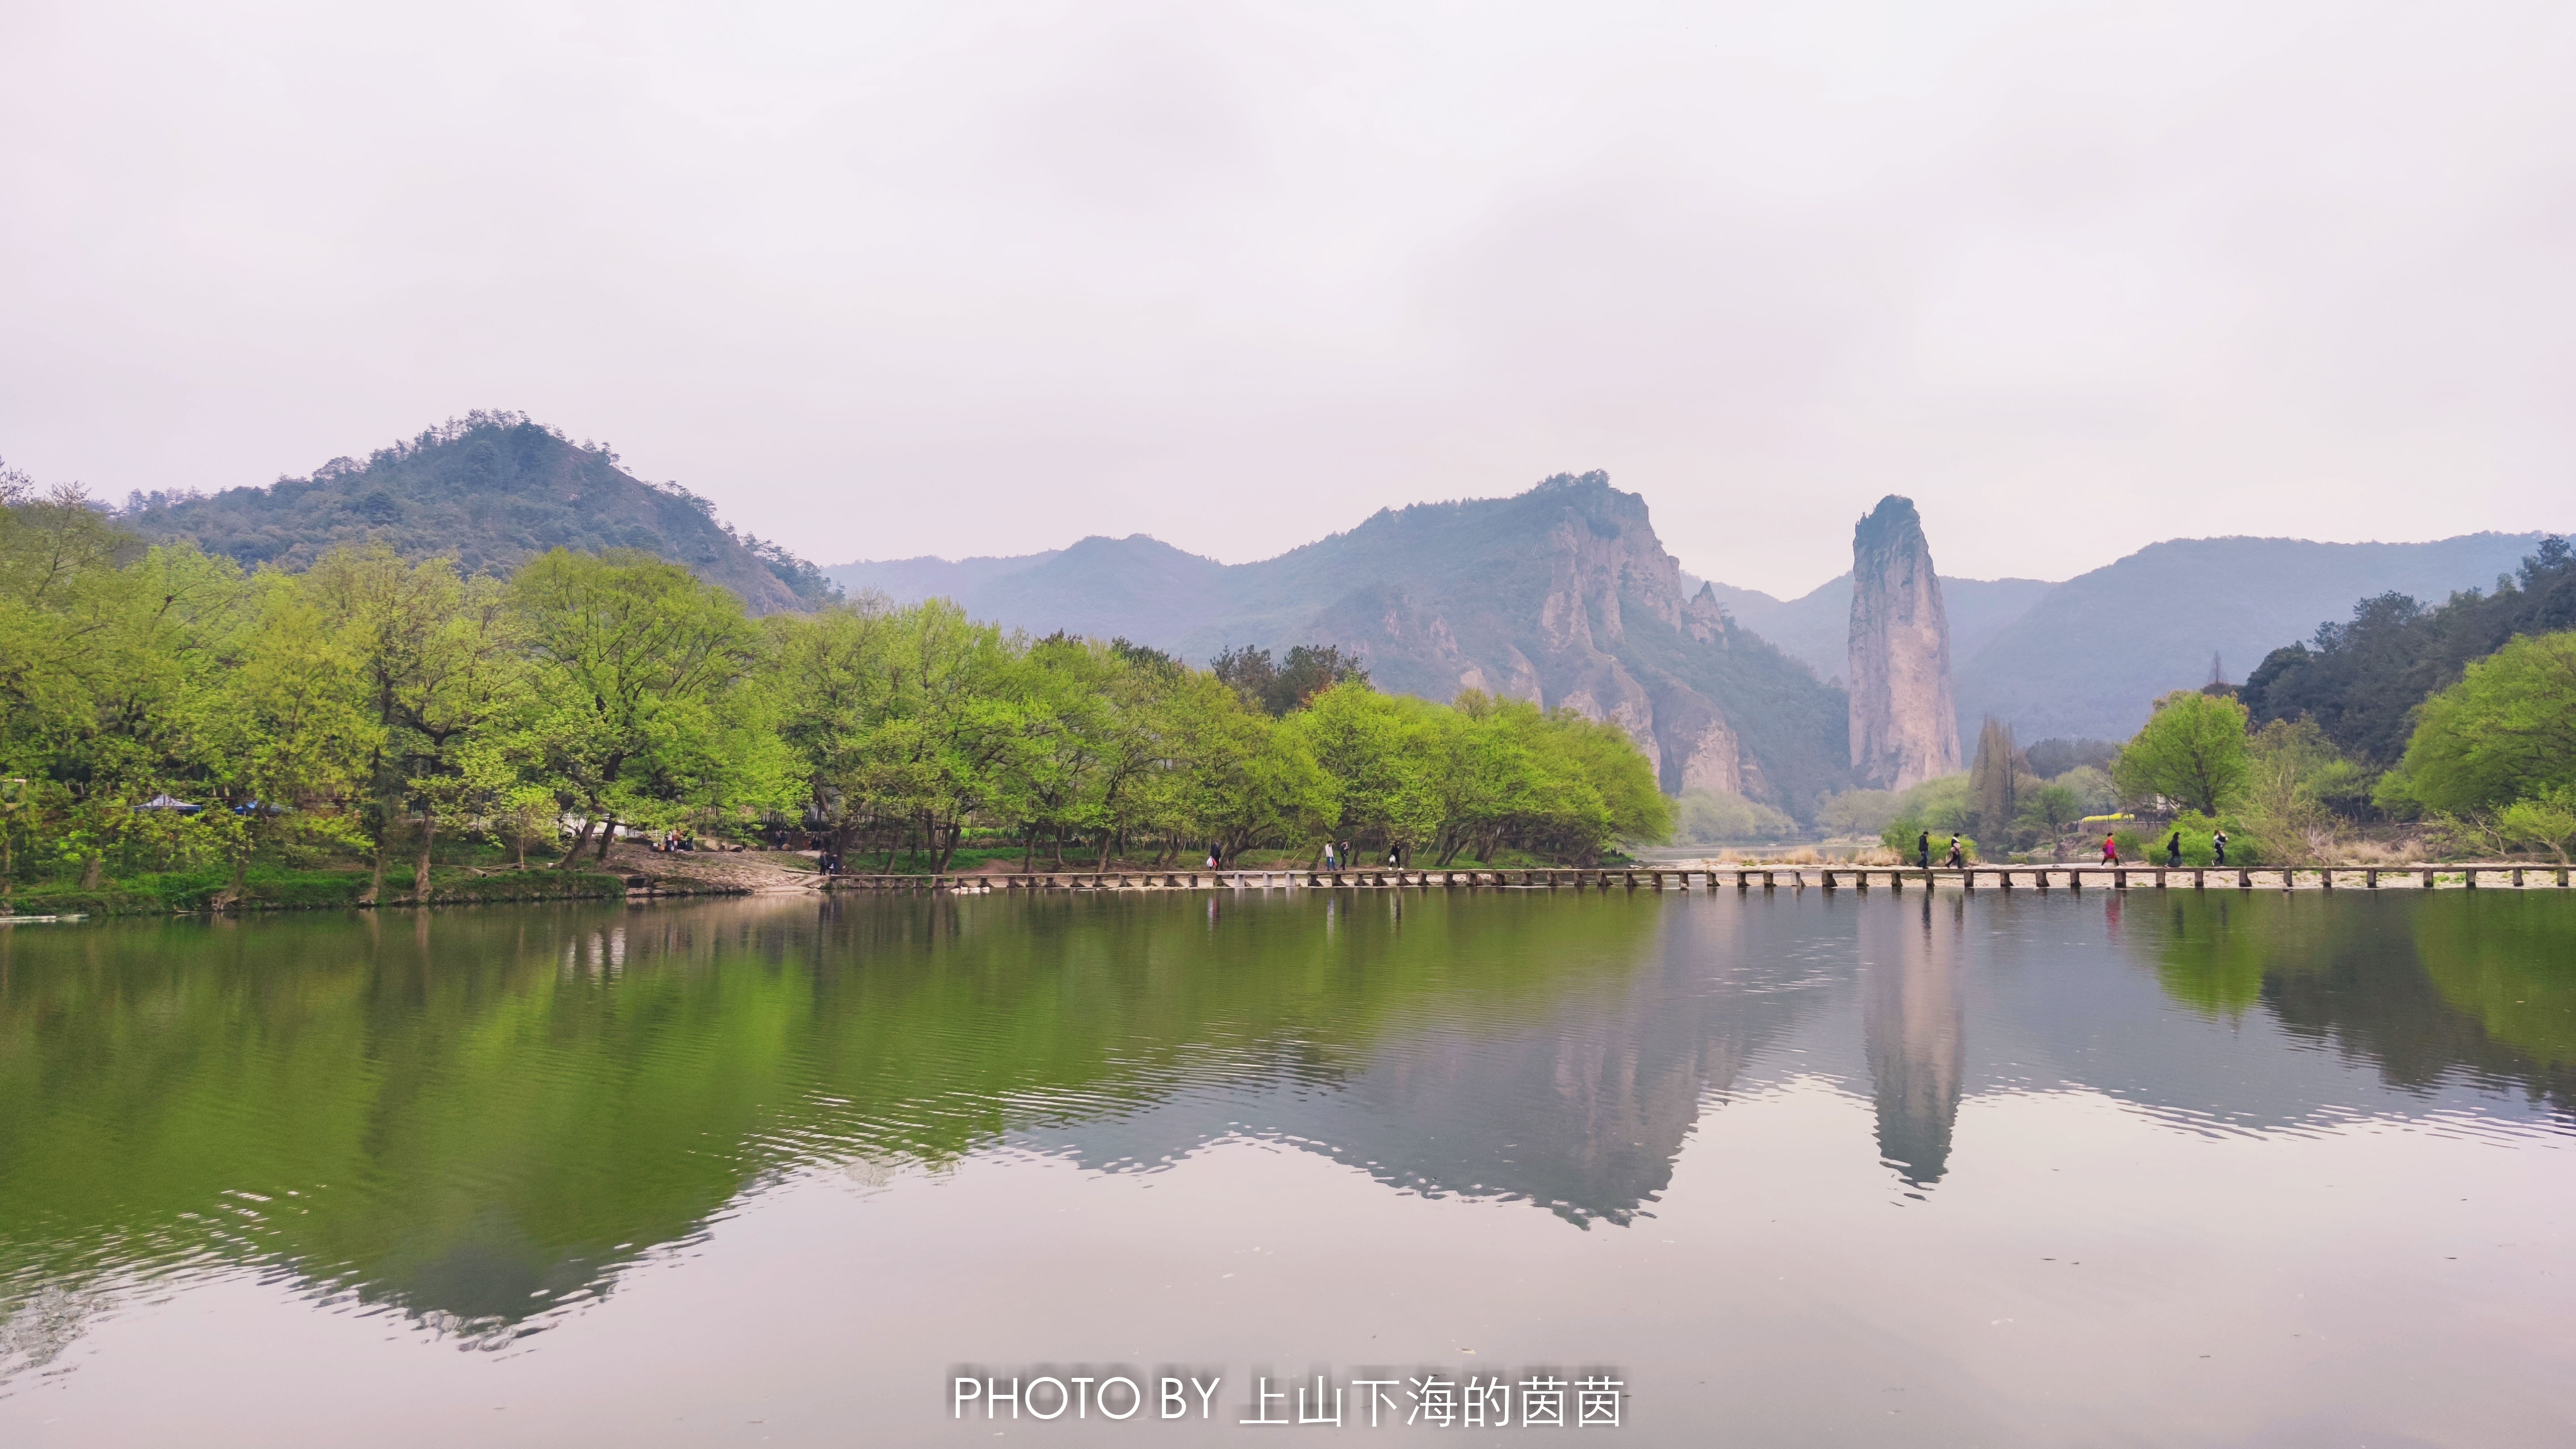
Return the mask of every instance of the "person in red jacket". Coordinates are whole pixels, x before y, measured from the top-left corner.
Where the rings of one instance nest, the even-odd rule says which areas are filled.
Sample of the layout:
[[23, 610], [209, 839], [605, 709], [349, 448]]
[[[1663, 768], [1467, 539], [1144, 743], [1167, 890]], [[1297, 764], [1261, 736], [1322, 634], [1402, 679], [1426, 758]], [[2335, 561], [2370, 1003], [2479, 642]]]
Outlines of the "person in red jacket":
[[2116, 867], [2120, 862], [2115, 834], [2106, 833], [2102, 848], [2102, 864]]

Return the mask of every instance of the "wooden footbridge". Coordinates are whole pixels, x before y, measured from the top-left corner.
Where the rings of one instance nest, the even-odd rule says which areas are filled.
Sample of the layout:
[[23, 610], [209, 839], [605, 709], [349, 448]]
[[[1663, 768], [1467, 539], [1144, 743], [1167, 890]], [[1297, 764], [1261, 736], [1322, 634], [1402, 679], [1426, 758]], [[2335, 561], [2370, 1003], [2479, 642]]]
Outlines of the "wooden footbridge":
[[826, 889], [954, 893], [1252, 890], [1382, 890], [1655, 891], [1787, 889], [1924, 891], [2137, 889], [2359, 889], [2524, 888], [2528, 879], [2563, 890], [2569, 886], [2570, 869], [2491, 863], [2364, 867], [2185, 867], [2038, 865], [1981, 865], [1959, 868], [1817, 865], [1560, 869], [1166, 870], [925, 875], [846, 874], [822, 878]]

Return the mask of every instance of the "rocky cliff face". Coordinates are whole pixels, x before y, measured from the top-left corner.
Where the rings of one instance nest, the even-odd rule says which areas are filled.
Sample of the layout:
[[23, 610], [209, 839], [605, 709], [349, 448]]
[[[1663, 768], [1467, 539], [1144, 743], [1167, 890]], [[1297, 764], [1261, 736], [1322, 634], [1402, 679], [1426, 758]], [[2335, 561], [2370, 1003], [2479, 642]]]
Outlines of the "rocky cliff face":
[[1865, 787], [1899, 789], [1960, 770], [1960, 749], [1949, 653], [1949, 634], [1940, 586], [1918, 514], [1909, 499], [1890, 495], [1856, 527], [1848, 660], [1850, 764], [1855, 783]]
[[1621, 723], [1654, 763], [1667, 793], [1701, 788], [1738, 793], [1806, 817], [1820, 797], [1844, 784], [1843, 703], [1837, 692], [1731, 619], [1707, 587], [1685, 593], [1679, 563], [1661, 548], [1641, 497], [1614, 489], [1599, 473], [1555, 476], [1515, 498], [1382, 512], [1351, 532], [1248, 569], [1278, 571], [1283, 585], [1311, 565], [1377, 578], [1290, 627], [1288, 634], [1340, 644], [1362, 655], [1379, 686], [1443, 700], [1471, 687]]

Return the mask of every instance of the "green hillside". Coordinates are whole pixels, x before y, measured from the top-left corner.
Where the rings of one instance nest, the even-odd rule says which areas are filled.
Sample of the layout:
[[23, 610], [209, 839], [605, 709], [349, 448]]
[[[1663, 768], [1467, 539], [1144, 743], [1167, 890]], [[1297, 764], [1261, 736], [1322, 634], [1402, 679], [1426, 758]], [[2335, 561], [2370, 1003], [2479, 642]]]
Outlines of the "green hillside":
[[657, 554], [737, 593], [755, 614], [811, 607], [838, 591], [816, 568], [775, 544], [738, 534], [715, 518], [712, 504], [675, 484], [647, 484], [620, 469], [616, 455], [513, 413], [477, 411], [358, 459], [335, 458], [307, 476], [204, 495], [134, 494], [119, 521], [149, 539], [194, 539], [203, 549], [244, 562], [302, 569], [335, 544], [381, 538], [407, 557], [451, 553], [471, 572], [501, 572], [556, 546], [586, 552], [625, 547]]

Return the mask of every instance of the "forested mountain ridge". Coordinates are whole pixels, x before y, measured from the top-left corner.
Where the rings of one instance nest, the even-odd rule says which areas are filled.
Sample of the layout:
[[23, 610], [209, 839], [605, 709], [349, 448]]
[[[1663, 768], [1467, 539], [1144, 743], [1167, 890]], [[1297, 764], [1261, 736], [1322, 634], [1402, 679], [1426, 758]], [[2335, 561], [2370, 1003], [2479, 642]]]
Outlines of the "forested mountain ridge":
[[366, 459], [336, 458], [304, 477], [204, 494], [135, 494], [120, 513], [121, 524], [154, 541], [184, 539], [248, 565], [267, 563], [293, 570], [305, 569], [335, 544], [381, 539], [408, 558], [452, 553], [469, 573], [499, 573], [557, 546], [583, 553], [629, 547], [682, 564], [703, 580], [730, 588], [755, 615], [811, 607], [838, 592], [818, 569], [778, 545], [738, 534], [715, 518], [712, 503], [674, 484], [651, 485], [624, 471], [606, 447], [579, 443], [518, 413], [478, 411], [371, 453]]
[[2312, 717], [2334, 745], [2374, 768], [2394, 766], [2406, 750], [2418, 704], [2459, 680], [2470, 663], [2493, 654], [2517, 635], [2576, 631], [2576, 555], [2563, 537], [2542, 537], [2513, 573], [2499, 578], [2493, 592], [2472, 587], [2431, 608], [2394, 590], [2358, 601], [2347, 621], [2322, 623], [2312, 639], [2273, 650], [2248, 677], [2239, 694], [2255, 724]]
[[1659, 544], [1641, 496], [1616, 490], [1602, 473], [1554, 476], [1518, 496], [1382, 510], [1352, 529], [1253, 564], [1224, 565], [1143, 537], [1086, 539], [1055, 554], [940, 566], [929, 560], [839, 566], [825, 573], [851, 588], [879, 587], [901, 599], [948, 595], [971, 613], [1035, 632], [1122, 636], [1201, 661], [1230, 646], [1335, 645], [1363, 662], [1376, 686], [1443, 702], [1470, 688], [1574, 709], [1625, 725], [1654, 762], [1664, 789], [1711, 788], [1741, 793], [1804, 816], [1849, 778], [1845, 697], [1729, 617], [1710, 590], [1685, 591], [1678, 563]]

